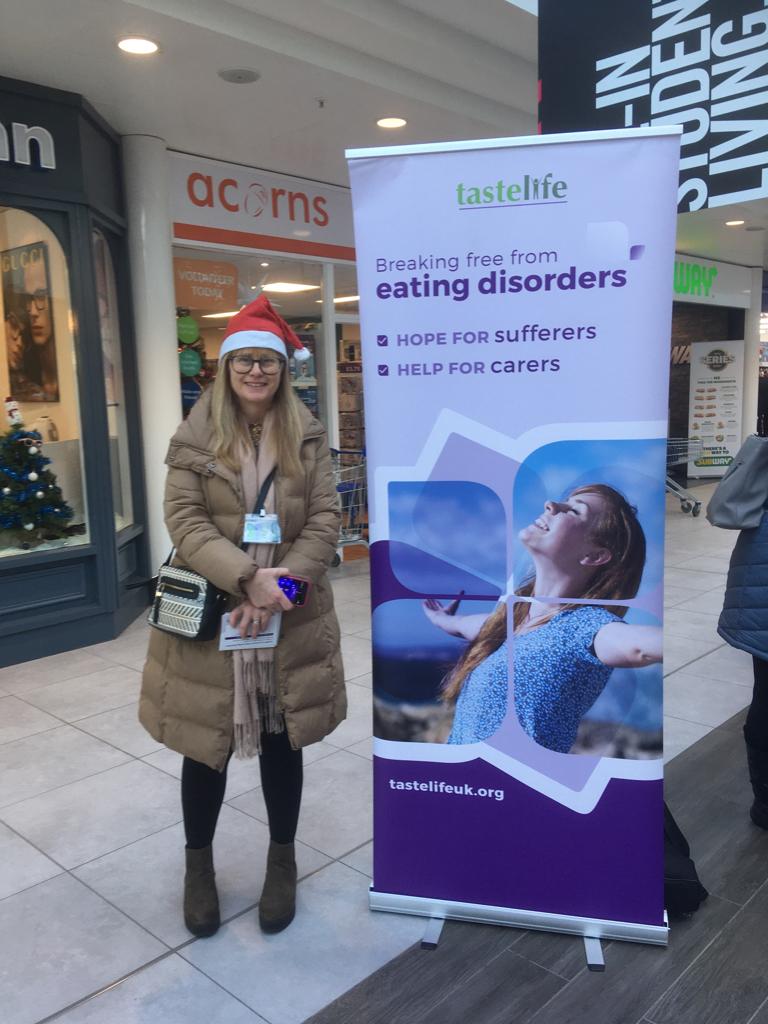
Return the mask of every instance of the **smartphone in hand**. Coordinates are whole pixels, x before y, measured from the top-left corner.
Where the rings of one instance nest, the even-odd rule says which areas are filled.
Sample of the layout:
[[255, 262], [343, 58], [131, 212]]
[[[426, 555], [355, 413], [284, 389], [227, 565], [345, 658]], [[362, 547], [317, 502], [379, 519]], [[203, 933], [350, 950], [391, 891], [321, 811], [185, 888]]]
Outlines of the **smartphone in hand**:
[[309, 581], [298, 577], [290, 576], [280, 576], [277, 581], [280, 588], [294, 606], [301, 607], [305, 605], [311, 585]]

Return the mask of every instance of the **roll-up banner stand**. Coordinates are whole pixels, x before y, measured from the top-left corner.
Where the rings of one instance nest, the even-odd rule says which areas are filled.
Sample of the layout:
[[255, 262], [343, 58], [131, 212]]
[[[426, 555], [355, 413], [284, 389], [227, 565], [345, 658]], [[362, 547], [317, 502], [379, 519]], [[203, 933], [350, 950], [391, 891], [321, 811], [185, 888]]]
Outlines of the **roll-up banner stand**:
[[374, 870], [371, 908], [664, 944], [661, 648], [665, 454], [679, 138], [676, 126], [349, 151], [361, 309], [369, 480], [374, 671]]

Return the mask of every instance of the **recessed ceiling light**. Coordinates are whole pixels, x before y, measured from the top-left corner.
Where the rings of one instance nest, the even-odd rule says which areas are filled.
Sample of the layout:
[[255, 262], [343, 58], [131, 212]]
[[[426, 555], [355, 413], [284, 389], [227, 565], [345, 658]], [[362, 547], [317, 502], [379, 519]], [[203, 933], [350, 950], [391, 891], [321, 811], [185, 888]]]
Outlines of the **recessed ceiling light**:
[[270, 265], [269, 262], [263, 261], [265, 262], [261, 262], [260, 265], [262, 267], [267, 267]]
[[407, 123], [406, 119], [399, 117], [385, 117], [380, 119], [376, 122], [379, 127], [387, 129], [395, 129], [404, 127]]
[[241, 68], [220, 69], [217, 73], [221, 79], [231, 84], [250, 84], [259, 80], [260, 74], [253, 69]]
[[737, 226], [741, 226], [745, 224], [745, 220], [734, 220], [725, 222], [726, 226], [730, 226], [732, 227]]
[[140, 37], [130, 37], [119, 40], [118, 47], [124, 52], [134, 55], [149, 55], [158, 52], [159, 47], [157, 43], [149, 39]]
[[262, 287], [262, 291], [268, 292], [289, 294], [303, 292], [313, 290], [319, 290], [320, 286], [315, 286], [289, 282], [273, 282]]
[[238, 309], [233, 311], [213, 313], [211, 314], [206, 314], [201, 317], [204, 319], [215, 319], [230, 318], [240, 311]]

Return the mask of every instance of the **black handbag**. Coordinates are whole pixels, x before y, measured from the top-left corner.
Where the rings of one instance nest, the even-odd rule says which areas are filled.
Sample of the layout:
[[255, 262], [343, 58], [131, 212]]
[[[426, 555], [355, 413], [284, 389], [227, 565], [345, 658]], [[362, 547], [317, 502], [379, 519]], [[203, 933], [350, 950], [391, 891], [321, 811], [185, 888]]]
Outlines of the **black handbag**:
[[693, 860], [690, 855], [690, 846], [665, 802], [664, 807], [664, 889], [665, 905], [670, 917], [686, 917], [694, 913], [708, 896], [708, 892], [701, 883]]
[[[174, 546], [165, 562], [159, 567], [154, 596], [148, 618], [149, 624], [160, 630], [194, 641], [209, 641], [216, 637], [228, 597], [227, 592], [220, 589], [200, 574], [190, 569], [171, 565], [176, 550]], [[254, 509], [261, 510], [275, 475], [274, 469], [263, 482]]]
[[155, 594], [148, 618], [149, 623], [156, 628], [191, 640], [207, 641], [215, 638], [226, 603], [227, 595], [199, 573], [171, 565], [175, 547], [158, 571]]

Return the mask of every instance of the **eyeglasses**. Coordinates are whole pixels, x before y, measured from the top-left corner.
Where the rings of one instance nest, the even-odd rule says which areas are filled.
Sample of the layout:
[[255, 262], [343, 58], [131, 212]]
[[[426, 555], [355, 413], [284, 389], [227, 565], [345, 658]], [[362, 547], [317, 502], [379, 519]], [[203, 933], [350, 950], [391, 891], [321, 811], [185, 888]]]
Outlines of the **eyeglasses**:
[[273, 375], [279, 372], [284, 362], [280, 359], [275, 357], [267, 356], [255, 358], [249, 355], [236, 355], [231, 359], [230, 364], [235, 372], [239, 374], [245, 374], [251, 371], [255, 364], [259, 364], [260, 371], [266, 375]]
[[27, 294], [25, 298], [27, 306], [33, 303], [37, 311], [42, 311], [48, 308], [49, 302], [49, 293], [47, 289], [38, 289], [33, 293]]

